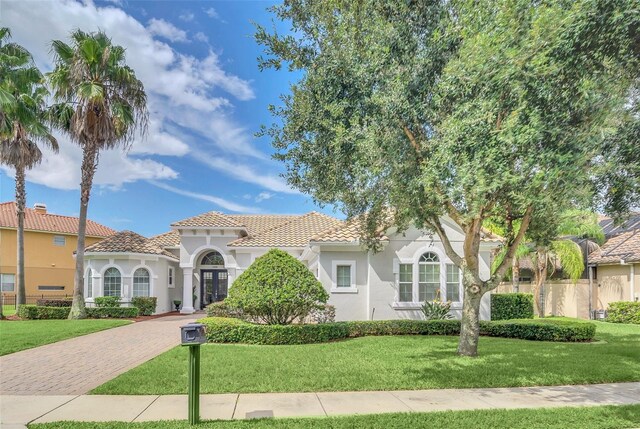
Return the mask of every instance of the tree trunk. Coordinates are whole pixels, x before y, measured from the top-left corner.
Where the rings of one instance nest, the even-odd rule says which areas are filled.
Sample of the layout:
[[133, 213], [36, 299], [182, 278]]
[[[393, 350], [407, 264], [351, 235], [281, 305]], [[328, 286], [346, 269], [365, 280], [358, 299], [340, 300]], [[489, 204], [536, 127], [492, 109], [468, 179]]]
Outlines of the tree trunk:
[[518, 258], [514, 257], [513, 259], [512, 266], [512, 279], [513, 291], [516, 293], [520, 292], [519, 291], [519, 281], [520, 269], [519, 262]]
[[460, 339], [457, 353], [463, 356], [476, 357], [478, 354], [478, 343], [480, 331], [479, 322], [480, 305], [482, 296], [480, 285], [470, 285], [465, 285], [464, 292]]
[[20, 166], [16, 166], [15, 185], [16, 211], [18, 227], [17, 230], [17, 254], [16, 277], [16, 311], [18, 306], [26, 304], [26, 294], [24, 268], [24, 216], [26, 203], [25, 180], [25, 173], [24, 168]]
[[87, 214], [93, 178], [97, 165], [97, 151], [93, 149], [94, 145], [88, 145], [83, 148], [83, 158], [81, 170], [80, 203], [76, 259], [73, 300], [68, 319], [82, 319], [86, 317], [84, 297], [84, 258], [86, 227]]
[[538, 316], [542, 318], [545, 317], [545, 313], [543, 305], [543, 299], [541, 295], [543, 291], [545, 281], [547, 276], [548, 266], [548, 256], [546, 250], [542, 248], [538, 248], [536, 251], [537, 256], [536, 257], [537, 261], [536, 266], [534, 271], [535, 275], [535, 282], [533, 291], [535, 304], [538, 312]]

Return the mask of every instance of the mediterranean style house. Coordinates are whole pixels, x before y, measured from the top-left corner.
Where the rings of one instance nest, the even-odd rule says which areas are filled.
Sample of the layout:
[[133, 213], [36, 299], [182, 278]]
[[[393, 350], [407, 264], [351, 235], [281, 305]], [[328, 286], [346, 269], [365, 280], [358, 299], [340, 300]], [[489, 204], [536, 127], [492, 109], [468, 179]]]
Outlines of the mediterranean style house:
[[[122, 231], [85, 249], [85, 295], [89, 306], [94, 297], [107, 295], [120, 296], [125, 301], [134, 296], [154, 296], [158, 298], [157, 313], [174, 310], [174, 301], [181, 301], [181, 313], [192, 313], [225, 298], [234, 281], [257, 258], [273, 247], [286, 251], [303, 262], [325, 287], [330, 296], [329, 303], [335, 306], [337, 320], [356, 320], [421, 318], [420, 306], [426, 300], [440, 299], [451, 301], [454, 315], [460, 316], [463, 294], [460, 271], [447, 257], [438, 236], [415, 228], [399, 233], [392, 228], [382, 237], [383, 247], [377, 254], [367, 250], [360, 243], [358, 221], [346, 222], [314, 211], [303, 215], [238, 215], [210, 212], [173, 223], [169, 232], [148, 239], [131, 231]], [[489, 277], [491, 251], [500, 244], [497, 238], [486, 235], [481, 246], [481, 276]], [[445, 218], [443, 222], [448, 236], [456, 250], [461, 253], [464, 235], [455, 223]], [[482, 303], [481, 318], [489, 319], [489, 298], [487, 294]]]
[[604, 231], [607, 240], [602, 247], [589, 254], [589, 272], [593, 290], [592, 296], [593, 300], [593, 310], [606, 310], [610, 302], [621, 301], [640, 301], [640, 213], [635, 213], [625, 222], [617, 226], [610, 217], [601, 217], [600, 224]]
[[[45, 296], [72, 295], [74, 284], [75, 263], [74, 254], [77, 246], [78, 218], [48, 213], [46, 205], [39, 203], [32, 208], [25, 208], [24, 242], [25, 254], [25, 287], [28, 303], [34, 303], [35, 298]], [[0, 203], [0, 280], [2, 293], [7, 297], [15, 295], [15, 280], [17, 260], [17, 218], [15, 201]], [[90, 245], [116, 233], [117, 231], [87, 219], [86, 242]]]

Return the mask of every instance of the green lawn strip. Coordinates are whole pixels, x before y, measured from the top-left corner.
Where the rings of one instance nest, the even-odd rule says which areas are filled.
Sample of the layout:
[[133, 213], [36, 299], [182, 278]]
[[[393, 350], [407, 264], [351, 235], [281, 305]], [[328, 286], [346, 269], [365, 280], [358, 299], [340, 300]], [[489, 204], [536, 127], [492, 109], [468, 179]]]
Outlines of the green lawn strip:
[[[597, 322], [597, 341], [593, 343], [557, 343], [481, 337], [478, 358], [466, 358], [455, 355], [459, 337], [431, 336], [391, 336], [367, 337], [322, 344], [271, 346], [228, 344], [205, 344], [201, 351], [201, 393], [218, 393], [345, 391], [531, 386], [636, 381], [640, 380], [640, 326]], [[92, 394], [185, 394], [187, 390], [187, 370], [188, 348], [177, 347], [92, 390]]]
[[0, 322], [0, 356], [78, 336], [87, 334], [132, 323], [127, 320], [30, 320], [28, 321], [4, 321]]
[[[320, 429], [327, 428], [335, 429], [344, 428], [354, 429], [383, 428], [387, 429], [422, 428], [435, 429], [439, 428], [458, 429], [478, 428], [541, 429], [609, 429], [634, 428], [640, 426], [640, 405], [537, 409], [455, 411], [424, 413], [401, 413], [321, 418], [292, 418], [233, 421], [205, 421], [197, 427], [202, 428], [237, 429], [260, 429], [264, 428], [275, 429], [308, 428]], [[192, 427], [185, 421], [163, 421], [165, 422], [117, 423], [112, 422], [96, 423], [62, 422], [42, 424], [30, 424], [29, 429], [111, 429], [135, 428], [184, 429]]]
[[8, 316], [14, 315], [16, 311], [16, 309], [14, 305], [3, 305], [2, 309], [3, 315], [3, 316], [7, 317]]

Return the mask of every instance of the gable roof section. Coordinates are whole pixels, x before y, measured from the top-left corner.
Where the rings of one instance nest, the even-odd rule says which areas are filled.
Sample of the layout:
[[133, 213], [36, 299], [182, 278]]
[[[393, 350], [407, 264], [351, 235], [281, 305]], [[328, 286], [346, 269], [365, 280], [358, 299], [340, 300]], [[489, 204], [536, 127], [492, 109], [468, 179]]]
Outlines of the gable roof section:
[[304, 215], [298, 216], [293, 216], [283, 223], [276, 225], [257, 234], [241, 238], [233, 241], [228, 244], [229, 247], [303, 247], [307, 245], [313, 236], [325, 230], [335, 228], [344, 222], [327, 215], [316, 212], [311, 212]]
[[131, 231], [126, 230], [117, 233], [108, 238], [90, 246], [85, 249], [85, 253], [130, 253], [160, 255], [165, 256], [175, 260], [179, 259], [175, 255], [161, 248], [145, 237]]
[[220, 212], [212, 211], [206, 213], [185, 219], [171, 224], [172, 227], [198, 227], [221, 228], [244, 228], [244, 225], [237, 222], [230, 216]]
[[[47, 213], [39, 213], [35, 210], [30, 208], [25, 208], [25, 230], [77, 235], [79, 219], [75, 217], [59, 215]], [[17, 229], [16, 203], [12, 201], [8, 202], [0, 203], [0, 228], [6, 228]], [[87, 219], [86, 228], [86, 236], [99, 237], [103, 238], [111, 236], [117, 232], [108, 227]]]
[[180, 247], [180, 236], [178, 232], [173, 230], [168, 232], [154, 236], [148, 239], [150, 242], [155, 245], [162, 248], [171, 247]]
[[230, 218], [247, 228], [248, 235], [256, 235], [297, 218], [301, 215], [249, 215], [239, 214], [237, 215], [226, 215]]
[[589, 262], [596, 264], [611, 264], [620, 263], [622, 259], [626, 262], [640, 262], [640, 229], [634, 229], [616, 235], [611, 238], [599, 249], [593, 252], [589, 256]]

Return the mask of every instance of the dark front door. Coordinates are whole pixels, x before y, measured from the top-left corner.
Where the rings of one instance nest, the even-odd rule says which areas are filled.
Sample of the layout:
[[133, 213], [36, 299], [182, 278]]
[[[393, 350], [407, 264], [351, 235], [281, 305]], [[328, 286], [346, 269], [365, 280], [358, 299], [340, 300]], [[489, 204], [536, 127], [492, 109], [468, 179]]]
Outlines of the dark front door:
[[202, 309], [211, 303], [221, 301], [225, 299], [227, 295], [228, 285], [228, 274], [226, 270], [214, 269], [216, 270], [201, 270], [201, 293], [200, 308]]

